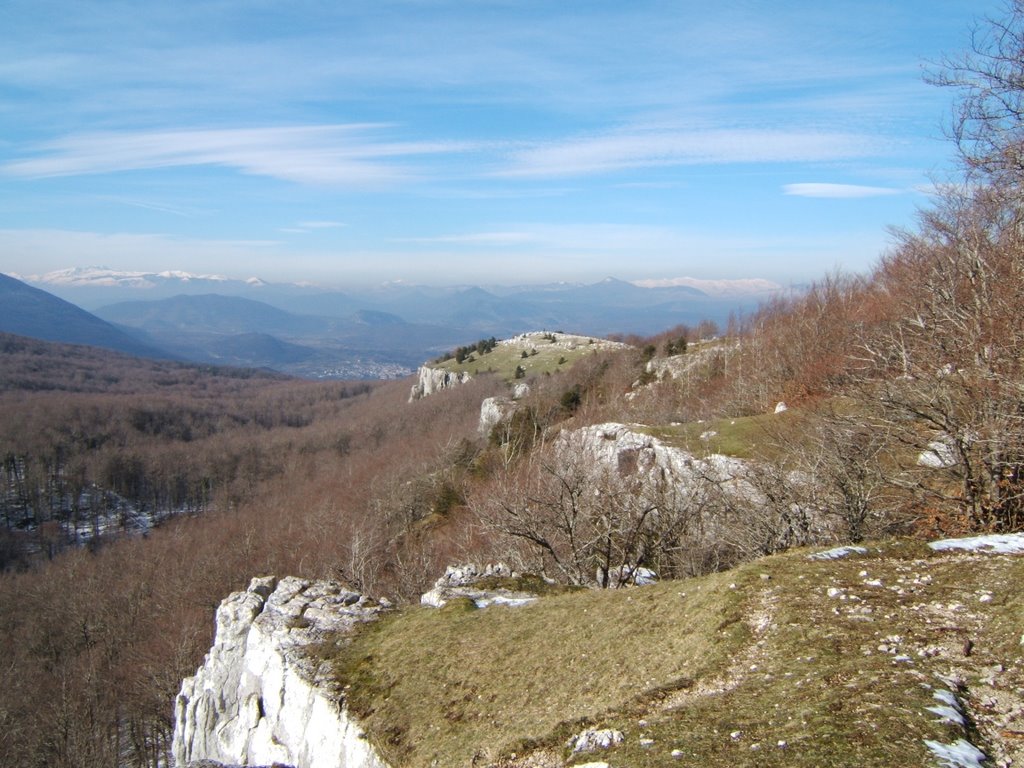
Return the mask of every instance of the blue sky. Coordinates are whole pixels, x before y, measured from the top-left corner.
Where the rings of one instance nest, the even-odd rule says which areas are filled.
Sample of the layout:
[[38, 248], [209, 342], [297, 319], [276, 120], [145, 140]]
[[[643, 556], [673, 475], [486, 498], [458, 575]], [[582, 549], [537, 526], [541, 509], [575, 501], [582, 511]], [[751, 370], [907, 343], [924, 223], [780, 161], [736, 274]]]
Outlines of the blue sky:
[[173, 2], [3, 0], [0, 17], [0, 271], [29, 275], [72, 266], [102, 265], [123, 270], [175, 270], [340, 285], [392, 280], [434, 283], [525, 283], [563, 280], [763, 277], [785, 284], [810, 280], [832, 269], [868, 270], [889, 241], [887, 226], [910, 226], [931, 182], [952, 169], [952, 148], [941, 136], [953, 95], [922, 82], [923, 66], [965, 48], [978, 17], [1001, 13], [999, 0], [720, 2], [533, 2], [529, 0], [337, 0]]

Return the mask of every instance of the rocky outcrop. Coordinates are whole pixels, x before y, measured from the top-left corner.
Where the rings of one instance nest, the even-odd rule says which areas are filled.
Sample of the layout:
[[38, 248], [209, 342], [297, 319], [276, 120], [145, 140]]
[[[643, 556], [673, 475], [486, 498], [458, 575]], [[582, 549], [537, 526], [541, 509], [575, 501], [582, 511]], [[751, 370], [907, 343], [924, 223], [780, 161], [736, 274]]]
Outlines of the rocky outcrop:
[[452, 565], [447, 568], [445, 574], [436, 581], [433, 588], [421, 596], [421, 604], [436, 607], [442, 607], [451, 600], [458, 598], [471, 599], [478, 608], [485, 608], [494, 605], [518, 606], [527, 604], [536, 600], [538, 595], [527, 592], [502, 588], [482, 588], [479, 583], [486, 579], [511, 579], [517, 576], [509, 567], [502, 563], [488, 565], [482, 568], [474, 564]]
[[509, 346], [513, 348], [529, 350], [536, 347], [545, 346], [550, 346], [568, 351], [574, 351], [580, 348], [585, 348], [589, 351], [610, 351], [624, 349], [630, 345], [619, 342], [589, 336], [559, 332], [552, 333], [536, 331], [521, 334], [498, 342], [500, 346]]
[[493, 428], [503, 420], [512, 407], [512, 401], [504, 397], [497, 396], [485, 398], [482, 402], [481, 406], [478, 427], [479, 434], [483, 437], [489, 436]]
[[409, 402], [413, 401], [468, 381], [473, 377], [467, 372], [455, 372], [424, 366], [418, 369], [418, 380], [411, 390]]
[[342, 696], [324, 675], [325, 671], [309, 652], [312, 646], [334, 633], [349, 631], [358, 624], [373, 620], [388, 607], [330, 582], [313, 582], [291, 577], [254, 578], [246, 591], [233, 593], [217, 609], [215, 642], [195, 676], [185, 679], [175, 702], [175, 725], [172, 749], [177, 767], [205, 761], [233, 765], [283, 765], [298, 768], [388, 768], [347, 713]]
[[711, 484], [730, 494], [749, 496], [756, 495], [756, 491], [745, 479], [749, 471], [748, 462], [719, 454], [713, 454], [700, 458], [684, 450], [666, 444], [656, 438], [628, 425], [613, 422], [593, 425], [561, 433], [555, 447], [564, 454], [574, 456], [597, 472], [612, 470], [623, 476], [640, 477], [654, 483], [665, 482], [688, 490], [704, 484]]
[[487, 438], [496, 426], [506, 419], [514, 410], [518, 400], [530, 394], [530, 386], [521, 382], [515, 384], [511, 390], [511, 397], [496, 396], [486, 398], [482, 401], [478, 426], [478, 431], [481, 436]]

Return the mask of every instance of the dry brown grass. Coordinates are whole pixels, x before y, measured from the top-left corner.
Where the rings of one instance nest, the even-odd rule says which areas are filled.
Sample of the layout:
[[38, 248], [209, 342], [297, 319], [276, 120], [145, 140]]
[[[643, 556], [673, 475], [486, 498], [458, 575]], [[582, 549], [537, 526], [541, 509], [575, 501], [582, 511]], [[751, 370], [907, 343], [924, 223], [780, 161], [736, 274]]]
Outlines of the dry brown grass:
[[463, 606], [440, 610], [416, 607], [361, 634], [337, 662], [338, 677], [348, 688], [349, 702], [393, 766], [467, 765], [476, 757], [492, 761], [534, 739], [566, 739], [573, 727], [629, 705], [639, 696], [685, 687], [720, 666], [750, 637], [742, 620], [743, 592], [729, 589], [730, 580], [743, 576], [718, 574], [686, 585], [671, 583], [619, 592], [587, 592], [549, 597], [527, 607], [473, 610]]
[[[586, 725], [617, 728], [625, 734], [625, 743], [599, 758], [611, 764], [647, 768], [677, 763], [671, 752], [678, 749], [686, 764], [707, 766], [882, 766], [931, 764], [923, 739], [951, 742], [963, 735], [926, 711], [946, 675], [960, 680], [973, 740], [991, 754], [1019, 760], [1021, 750], [1001, 735], [1021, 698], [1024, 662], [1018, 641], [1024, 604], [1015, 586], [1024, 575], [1024, 558], [981, 555], [938, 555], [916, 542], [888, 542], [845, 560], [817, 562], [798, 552], [772, 557], [714, 576], [616, 592], [590, 592], [551, 597], [525, 608], [475, 610], [462, 604], [446, 610], [412, 609], [360, 635], [336, 663], [353, 708], [382, 752], [396, 766], [530, 765], [528, 755], [543, 753], [571, 763], [597, 759], [594, 755], [569, 757], [562, 744]], [[964, 656], [964, 639], [971, 638], [974, 653]]]

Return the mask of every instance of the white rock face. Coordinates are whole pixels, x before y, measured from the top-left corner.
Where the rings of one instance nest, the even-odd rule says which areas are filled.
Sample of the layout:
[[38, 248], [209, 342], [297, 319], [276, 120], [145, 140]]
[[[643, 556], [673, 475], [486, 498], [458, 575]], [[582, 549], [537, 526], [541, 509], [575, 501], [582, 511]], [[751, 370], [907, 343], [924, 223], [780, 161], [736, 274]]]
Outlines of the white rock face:
[[495, 426], [502, 421], [512, 405], [511, 401], [507, 398], [501, 397], [489, 397], [482, 400], [479, 420], [478, 431], [481, 436], [487, 437]]
[[450, 371], [423, 366], [419, 368], [417, 383], [411, 388], [409, 403], [421, 398], [466, 382], [472, 379], [470, 374], [466, 372], [455, 373]]
[[217, 609], [215, 642], [195, 676], [184, 680], [175, 703], [175, 725], [172, 749], [177, 767], [204, 760], [233, 765], [284, 765], [296, 768], [388, 768], [362, 734], [358, 724], [347, 714], [341, 695], [328, 684], [317, 665], [303, 651], [327, 633], [349, 631], [358, 623], [373, 620], [385, 608], [332, 582], [313, 582], [292, 578], [254, 578], [246, 591], [231, 594]]
[[624, 565], [612, 569], [610, 575], [606, 581], [604, 568], [599, 567], [595, 575], [595, 581], [599, 584], [607, 583], [610, 590], [623, 586], [647, 586], [658, 582], [658, 574], [649, 568]]
[[514, 410], [516, 401], [529, 395], [530, 389], [528, 384], [520, 382], [514, 385], [511, 390], [511, 398], [501, 396], [489, 397], [482, 400], [478, 428], [478, 432], [483, 437], [488, 437], [494, 427], [504, 420]]
[[[592, 477], [595, 483], [626, 489], [636, 482], [647, 488], [670, 488], [677, 499], [684, 499], [700, 517], [693, 535], [709, 545], [720, 542], [727, 531], [728, 520], [719, 513], [722, 509], [757, 510], [771, 503], [760, 485], [763, 481], [758, 474], [762, 469], [752, 462], [720, 454], [711, 454], [700, 457], [666, 443], [633, 427], [619, 423], [605, 423], [562, 432], [553, 443], [556, 453], [567, 466]], [[812, 508], [799, 509], [794, 507], [792, 513], [811, 516], [816, 531], [825, 531], [821, 516]], [[785, 480], [796, 484], [803, 482], [796, 473], [790, 473]]]
[[667, 445], [656, 438], [623, 424], [611, 422], [584, 427], [570, 432], [564, 432], [558, 437], [556, 445], [559, 450], [578, 457], [596, 470], [613, 470], [625, 476], [648, 476], [652, 481], [665, 480], [686, 487], [695, 487], [708, 481], [728, 492], [754, 499], [758, 492], [744, 479], [750, 469], [745, 461], [719, 454], [711, 454], [704, 458], [699, 458], [681, 449]]

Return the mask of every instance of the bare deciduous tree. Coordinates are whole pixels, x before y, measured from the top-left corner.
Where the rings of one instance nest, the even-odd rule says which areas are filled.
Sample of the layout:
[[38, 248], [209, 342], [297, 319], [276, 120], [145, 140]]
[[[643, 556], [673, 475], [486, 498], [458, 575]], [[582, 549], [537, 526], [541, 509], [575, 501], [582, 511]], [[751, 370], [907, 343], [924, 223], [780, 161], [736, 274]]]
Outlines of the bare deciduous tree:
[[699, 517], [691, 491], [631, 467], [611, 467], [601, 462], [591, 452], [552, 445], [531, 455], [530, 459], [500, 474], [491, 485], [470, 502], [484, 524], [516, 544], [525, 544], [527, 562], [539, 570], [556, 574], [570, 584], [615, 587], [632, 581], [638, 568], [649, 568], [665, 576], [680, 576], [686, 573], [688, 543]]
[[996, 179], [1005, 189], [1019, 189], [1024, 177], [1024, 1], [1010, 0], [1004, 18], [988, 18], [973, 30], [969, 51], [960, 55], [943, 59], [927, 79], [934, 84], [954, 89], [957, 96], [950, 133], [968, 172]]
[[883, 261], [875, 277], [876, 290], [887, 295], [891, 306], [889, 319], [879, 323], [861, 343], [863, 359], [871, 384], [863, 391], [879, 401], [894, 433], [909, 447], [924, 452], [937, 442], [948, 446], [951, 454], [948, 470], [958, 480], [954, 488], [935, 482], [919, 483], [919, 490], [938, 497], [953, 498], [963, 506], [970, 529], [1016, 529], [1024, 523], [1024, 365], [1020, 353], [1024, 339], [1024, 320], [1019, 309], [1024, 303], [1024, 230], [1017, 212], [1003, 196], [985, 187], [950, 191], [937, 206], [923, 215], [919, 232], [902, 234], [898, 248]]

